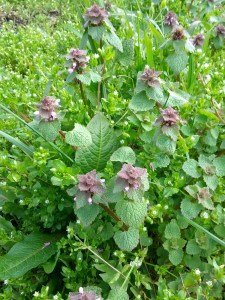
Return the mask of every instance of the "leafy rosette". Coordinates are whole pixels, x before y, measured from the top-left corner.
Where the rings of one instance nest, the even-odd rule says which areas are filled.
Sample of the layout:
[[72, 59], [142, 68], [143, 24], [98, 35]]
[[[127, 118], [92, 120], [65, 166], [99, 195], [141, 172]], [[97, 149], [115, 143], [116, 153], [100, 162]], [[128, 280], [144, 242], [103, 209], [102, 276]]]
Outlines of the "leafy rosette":
[[129, 164], [123, 164], [122, 168], [117, 174], [115, 185], [114, 192], [119, 192], [124, 191], [128, 198], [132, 200], [140, 200], [140, 196], [141, 198], [146, 190], [147, 191], [149, 187], [147, 170], [145, 168], [135, 167], [133, 165]]
[[84, 27], [93, 26], [98, 26], [102, 25], [103, 22], [108, 18], [108, 14], [106, 10], [105, 9], [100, 7], [96, 4], [94, 4], [88, 9], [87, 10], [83, 17], [85, 21]]

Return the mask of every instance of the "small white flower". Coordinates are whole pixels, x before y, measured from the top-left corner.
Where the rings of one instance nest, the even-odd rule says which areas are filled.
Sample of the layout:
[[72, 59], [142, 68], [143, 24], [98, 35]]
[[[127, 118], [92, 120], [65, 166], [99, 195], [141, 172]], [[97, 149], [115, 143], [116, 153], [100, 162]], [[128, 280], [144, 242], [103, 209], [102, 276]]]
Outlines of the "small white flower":
[[205, 283], [209, 286], [212, 286], [213, 282], [212, 284], [212, 281], [208, 281]]
[[165, 205], [164, 208], [166, 210], [169, 208], [168, 205]]
[[80, 220], [77, 220], [76, 223], [79, 224], [80, 224]]
[[195, 269], [195, 273], [196, 275], [200, 275], [201, 273], [202, 272], [198, 269]]
[[156, 210], [152, 210], [152, 214], [155, 215], [157, 215], [158, 214]]
[[24, 202], [25, 201], [21, 200], [18, 202], [22, 205]]
[[79, 289], [79, 293], [82, 294], [84, 293], [84, 291], [83, 287], [80, 287]]
[[7, 285], [8, 284], [8, 280], [4, 280], [4, 285]]
[[34, 297], [38, 297], [39, 296], [39, 292], [35, 291], [33, 295]]
[[208, 212], [204, 212], [203, 211], [202, 216], [204, 219], [208, 219], [209, 217], [209, 216]]
[[46, 204], [49, 204], [49, 200], [47, 198], [45, 201]]
[[118, 96], [118, 91], [116, 90], [113, 92], [114, 96]]
[[98, 59], [99, 58], [99, 54], [95, 53], [94, 55], [93, 53], [93, 57], [96, 59]]

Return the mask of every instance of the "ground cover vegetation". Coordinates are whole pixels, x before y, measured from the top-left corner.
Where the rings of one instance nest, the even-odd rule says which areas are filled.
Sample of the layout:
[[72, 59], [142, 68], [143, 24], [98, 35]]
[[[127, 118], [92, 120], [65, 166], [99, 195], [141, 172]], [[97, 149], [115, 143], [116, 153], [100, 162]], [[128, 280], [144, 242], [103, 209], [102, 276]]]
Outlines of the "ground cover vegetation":
[[101, 299], [116, 300], [139, 299], [177, 300], [192, 299], [224, 299], [225, 269], [224, 259], [225, 205], [225, 117], [224, 100], [225, 54], [224, 50], [225, 32], [224, 1], [120, 0], [108, 2], [74, 1], [0, 0], [0, 242], [0, 300], [53, 299], [88, 300]]

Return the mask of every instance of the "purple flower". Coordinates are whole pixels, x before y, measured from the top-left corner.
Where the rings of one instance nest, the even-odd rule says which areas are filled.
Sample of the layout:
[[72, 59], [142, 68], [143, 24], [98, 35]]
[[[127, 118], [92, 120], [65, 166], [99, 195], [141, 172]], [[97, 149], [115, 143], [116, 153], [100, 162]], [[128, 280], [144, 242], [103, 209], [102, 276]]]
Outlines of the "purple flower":
[[174, 28], [172, 32], [172, 39], [175, 40], [182, 40], [184, 37], [185, 36], [183, 27], [181, 26], [178, 26], [174, 27]]
[[98, 26], [102, 24], [108, 17], [108, 14], [105, 9], [100, 7], [96, 4], [94, 4], [88, 9], [83, 17], [85, 21], [84, 27], [86, 27], [90, 25], [94, 26]]
[[143, 73], [141, 74], [140, 79], [141, 80], [145, 82], [148, 86], [153, 87], [158, 87], [160, 84], [160, 82], [158, 78], [159, 76], [162, 72], [156, 71], [152, 69], [151, 69], [147, 66], [146, 66]]
[[55, 110], [60, 106], [59, 104], [60, 100], [54, 98], [49, 96], [45, 96], [37, 105], [37, 106], [39, 110], [34, 113], [38, 118], [39, 119], [44, 120], [48, 122], [52, 121], [59, 118], [58, 117], [57, 114]]
[[216, 26], [215, 31], [216, 29], [216, 35], [219, 37], [225, 37], [225, 25], [224, 27], [221, 23], [220, 25]]
[[68, 70], [69, 73], [71, 73], [75, 71], [79, 72], [83, 70], [86, 67], [89, 60], [90, 59], [88, 55], [87, 57], [87, 51], [85, 50], [75, 49], [71, 49], [69, 53], [66, 57], [71, 63], [70, 67]]
[[117, 173], [117, 184], [118, 184], [124, 188], [122, 189], [126, 192], [127, 192], [131, 189], [137, 190], [138, 188], [142, 189], [143, 185], [143, 180], [146, 178], [147, 174], [147, 170], [143, 168], [135, 167], [130, 164], [123, 164], [121, 171]]
[[69, 296], [69, 300], [96, 300], [97, 298], [96, 293], [91, 291], [89, 292], [84, 291], [82, 287], [80, 287], [79, 290], [79, 292], [75, 293], [70, 293]]
[[173, 127], [177, 127], [177, 125], [180, 120], [180, 118], [176, 110], [175, 110], [171, 107], [166, 108], [168, 109], [162, 110], [161, 111], [161, 116], [156, 120], [155, 125], [157, 125], [161, 126], [163, 132], [165, 133], [167, 132], [169, 128]]
[[99, 179], [97, 175], [96, 170], [93, 170], [83, 175], [78, 175], [78, 189], [81, 193], [85, 194], [86, 199], [89, 204], [92, 204], [92, 197], [96, 194], [102, 194], [104, 191], [104, 187], [103, 180]]
[[176, 14], [172, 12], [168, 12], [164, 19], [164, 24], [170, 27], [174, 27], [174, 26], [178, 25], [177, 15]]
[[204, 42], [204, 38], [203, 34], [200, 34], [196, 35], [192, 41], [193, 45], [196, 47], [202, 47], [202, 46]]

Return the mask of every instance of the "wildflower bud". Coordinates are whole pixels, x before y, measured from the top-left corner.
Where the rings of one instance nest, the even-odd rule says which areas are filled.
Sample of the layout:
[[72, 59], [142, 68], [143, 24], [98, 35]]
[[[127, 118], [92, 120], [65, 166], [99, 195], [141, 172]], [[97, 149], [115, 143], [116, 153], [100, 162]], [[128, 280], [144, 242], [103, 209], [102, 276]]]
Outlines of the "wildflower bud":
[[108, 14], [105, 9], [100, 7], [96, 4], [94, 4], [88, 9], [87, 10], [83, 17], [85, 21], [84, 27], [86, 27], [90, 25], [93, 26], [99, 26], [108, 18]]
[[38, 118], [38, 119], [48, 121], [46, 122], [52, 121], [58, 118], [57, 113], [54, 111], [60, 106], [59, 104], [60, 100], [54, 98], [49, 96], [45, 96], [37, 105], [37, 106], [39, 110], [34, 113]]
[[90, 58], [87, 55], [87, 51], [85, 50], [76, 49], [72, 48], [69, 53], [66, 57], [71, 63], [71, 64], [69, 67], [68, 72], [71, 73], [75, 72], [75, 71], [79, 73], [79, 72], [83, 71], [84, 67], [85, 69]]
[[123, 186], [125, 191], [127, 192], [131, 189], [135, 189], [136, 190], [143, 187], [143, 181], [145, 177], [146, 179], [147, 174], [147, 170], [143, 168], [135, 167], [130, 164], [124, 164], [122, 167], [121, 171], [117, 174], [117, 179], [116, 183], [121, 186]]
[[74, 201], [78, 200], [77, 199], [77, 197], [74, 197]]
[[158, 78], [159, 76], [162, 72], [156, 71], [152, 69], [151, 69], [147, 66], [146, 66], [143, 73], [141, 74], [140, 79], [145, 82], [148, 86], [153, 87], [158, 87], [160, 84], [160, 82]]
[[224, 39], [225, 35], [225, 26], [224, 26], [222, 24], [218, 25], [215, 29], [216, 31], [216, 35], [219, 37], [223, 37]]
[[161, 111], [161, 116], [156, 120], [155, 125], [157, 125], [161, 126], [163, 132], [165, 133], [167, 132], [169, 128], [173, 127], [177, 127], [177, 125], [180, 120], [180, 118], [176, 110], [175, 110], [171, 107], [166, 108], [168, 109], [162, 110]]
[[85, 195], [88, 203], [91, 204], [93, 201], [92, 197], [96, 194], [101, 194], [105, 191], [103, 181], [97, 177], [96, 169], [91, 171], [83, 175], [78, 175], [78, 188], [79, 192]]
[[203, 34], [200, 34], [196, 35], [192, 41], [193, 45], [196, 47], [202, 47], [202, 46], [204, 42], [204, 38]]
[[175, 40], [182, 40], [184, 37], [185, 36], [183, 27], [179, 26], [176, 27], [175, 26], [172, 32], [172, 39]]
[[179, 24], [177, 19], [177, 15], [176, 14], [172, 12], [168, 12], [164, 19], [164, 24], [170, 27], [173, 27]]

